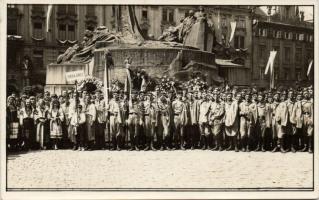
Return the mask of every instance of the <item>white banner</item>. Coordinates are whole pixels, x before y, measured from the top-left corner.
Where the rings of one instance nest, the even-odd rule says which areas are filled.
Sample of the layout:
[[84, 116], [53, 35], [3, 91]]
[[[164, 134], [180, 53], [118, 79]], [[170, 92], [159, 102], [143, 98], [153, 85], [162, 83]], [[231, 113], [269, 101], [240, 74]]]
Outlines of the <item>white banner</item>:
[[270, 54], [266, 67], [265, 72], [265, 74], [267, 74], [269, 70], [270, 67], [271, 69], [272, 70], [275, 57], [277, 52], [275, 51], [271, 51]]
[[49, 32], [50, 20], [51, 15], [52, 11], [52, 4], [49, 4], [48, 7], [46, 18], [46, 32]]
[[230, 22], [231, 28], [231, 33], [229, 41], [229, 44], [232, 40], [235, 32], [236, 26], [236, 22]]
[[309, 76], [313, 63], [313, 60], [311, 60], [309, 64], [307, 72], [307, 76]]
[[85, 74], [83, 70], [77, 70], [79, 71], [66, 72], [66, 80], [69, 82], [75, 81], [81, 79], [85, 78]]

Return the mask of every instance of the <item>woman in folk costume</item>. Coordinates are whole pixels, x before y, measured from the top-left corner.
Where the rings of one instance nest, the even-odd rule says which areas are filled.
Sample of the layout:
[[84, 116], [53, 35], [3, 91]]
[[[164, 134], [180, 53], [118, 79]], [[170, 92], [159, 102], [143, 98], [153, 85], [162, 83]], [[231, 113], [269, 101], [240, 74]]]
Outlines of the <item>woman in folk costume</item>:
[[84, 98], [84, 110], [83, 110], [86, 115], [86, 134], [87, 144], [86, 148], [90, 150], [91, 149], [92, 149], [95, 139], [95, 128], [96, 112], [96, 108], [94, 104], [92, 103], [91, 98], [89, 94], [87, 94]]
[[226, 150], [231, 150], [233, 147], [234, 144], [235, 150], [237, 152], [238, 152], [237, 137], [239, 126], [239, 114], [238, 116], [239, 108], [239, 101], [241, 97], [241, 94], [239, 93], [236, 94], [236, 96], [232, 102], [232, 94], [228, 93], [230, 94], [227, 94], [227, 100], [225, 103], [225, 128], [226, 134], [230, 139], [230, 145], [228, 149]]
[[35, 110], [33, 110], [31, 105], [30, 100], [26, 100], [26, 102], [24, 108], [21, 109], [20, 114], [20, 123], [21, 123], [23, 127], [22, 130], [22, 136], [23, 140], [22, 147], [27, 150], [34, 147], [35, 139], [35, 125], [34, 116]]
[[62, 122], [64, 119], [64, 117], [62, 109], [60, 108], [60, 104], [58, 100], [54, 100], [52, 103], [52, 108], [49, 112], [50, 126], [50, 137], [53, 142], [53, 146], [56, 151], [58, 148], [58, 144], [62, 138]]
[[10, 144], [10, 149], [16, 149], [18, 148], [19, 138], [19, 126], [18, 111], [17, 106], [16, 106], [14, 97], [10, 96], [9, 95], [7, 102], [7, 125], [7, 139], [9, 146]]
[[48, 116], [49, 118], [49, 110], [46, 109], [44, 100], [41, 99], [38, 101], [37, 112], [34, 117], [35, 118], [36, 126], [36, 139], [37, 143], [39, 143], [41, 149], [46, 149], [50, 139], [49, 135], [50, 129], [49, 121]]
[[215, 144], [215, 147], [211, 150], [217, 150], [222, 151], [223, 142], [222, 127], [223, 120], [224, 114], [224, 103], [220, 101], [218, 93], [218, 90], [215, 90], [213, 94], [213, 98], [214, 100], [211, 105], [211, 110], [209, 116], [209, 121], [211, 129], [212, 134], [213, 136], [213, 140]]
[[75, 139], [73, 149], [74, 150], [78, 149], [80, 151], [84, 151], [85, 149], [85, 129], [86, 117], [85, 113], [82, 112], [82, 105], [78, 104], [77, 106], [77, 110], [74, 112], [72, 112], [70, 119], [70, 124], [72, 127], [72, 134], [74, 135]]

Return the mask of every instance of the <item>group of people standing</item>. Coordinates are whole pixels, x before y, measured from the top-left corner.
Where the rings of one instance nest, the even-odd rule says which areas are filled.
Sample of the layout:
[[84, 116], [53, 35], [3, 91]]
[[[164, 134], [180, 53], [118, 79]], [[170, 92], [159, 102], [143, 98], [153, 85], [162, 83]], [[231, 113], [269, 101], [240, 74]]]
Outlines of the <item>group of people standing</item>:
[[186, 90], [176, 91], [132, 92], [129, 96], [120, 91], [113, 91], [109, 100], [104, 99], [102, 91], [97, 91], [93, 93], [72, 91], [65, 91], [59, 96], [45, 92], [36, 96], [29, 96], [24, 93], [20, 98], [15, 94], [10, 95], [7, 100], [7, 145], [10, 150], [49, 149], [71, 148], [82, 151], [86, 150], [103, 149], [120, 150], [124, 149], [133, 150], [148, 150], [197, 149], [221, 151], [226, 150], [242, 151], [246, 152], [253, 151], [291, 152], [304, 151], [313, 152], [314, 111], [312, 87], [305, 87], [298, 90], [266, 91], [258, 91], [254, 88], [238, 89], [211, 88], [203, 91], [192, 91]]

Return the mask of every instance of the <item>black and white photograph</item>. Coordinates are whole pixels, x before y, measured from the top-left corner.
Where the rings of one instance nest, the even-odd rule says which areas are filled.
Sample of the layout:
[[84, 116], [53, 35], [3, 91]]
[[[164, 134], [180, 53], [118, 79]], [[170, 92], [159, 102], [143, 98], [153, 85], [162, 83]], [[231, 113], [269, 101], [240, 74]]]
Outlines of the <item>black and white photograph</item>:
[[319, 198], [318, 187], [318, 137], [317, 130], [318, 104], [315, 99], [318, 78], [317, 67], [318, 6], [316, 1], [297, 2], [261, 1], [252, 3], [242, 1], [225, 4], [219, 0], [212, 2], [188, 2], [176, 1], [147, 3], [143, 1], [129, 2], [101, 1], [32, 2], [2, 1], [1, 30], [2, 93], [1, 162], [1, 198], [6, 199], [49, 199], [186, 198]]

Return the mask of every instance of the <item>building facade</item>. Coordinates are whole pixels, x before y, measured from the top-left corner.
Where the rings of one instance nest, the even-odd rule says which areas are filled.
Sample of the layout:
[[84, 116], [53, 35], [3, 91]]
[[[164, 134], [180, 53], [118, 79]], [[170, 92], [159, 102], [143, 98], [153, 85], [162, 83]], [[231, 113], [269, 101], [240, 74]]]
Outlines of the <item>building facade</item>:
[[313, 82], [313, 68], [308, 77], [307, 72], [309, 64], [314, 57], [314, 31], [313, 24], [304, 20], [304, 13], [299, 11], [298, 6], [274, 6], [272, 7], [268, 7], [268, 13], [260, 14], [256, 14], [256, 23], [253, 29], [253, 51], [255, 52], [253, 57], [252, 80], [256, 85], [267, 87], [269, 86], [269, 75], [264, 74], [269, 55], [271, 50], [276, 50], [277, 52], [274, 63], [275, 83], [276, 85], [293, 86], [297, 83], [300, 84], [308, 84]]
[[[229, 60], [219, 57], [216, 53], [216, 62], [219, 67], [219, 75], [225, 78], [230, 83], [236, 85], [249, 85], [252, 81], [258, 85], [263, 86], [267, 85], [269, 78], [261, 73], [266, 65], [270, 49], [279, 49], [275, 67], [277, 82], [284, 84], [288, 84], [293, 81], [307, 79], [306, 74], [309, 60], [313, 57], [313, 24], [302, 21], [299, 12], [299, 20], [295, 20], [294, 8], [289, 9], [284, 6], [278, 7], [277, 14], [272, 16], [270, 21], [267, 15], [253, 12], [255, 7], [245, 6], [204, 6], [203, 8], [209, 23], [214, 28], [217, 42], [227, 47], [233, 51]], [[45, 83], [46, 66], [51, 63], [56, 63], [57, 56], [76, 43], [82, 41], [86, 29], [92, 30], [96, 27], [104, 25], [111, 30], [119, 31], [122, 27], [120, 23], [122, 15], [125, 11], [123, 6], [101, 5], [53, 5], [49, 23], [46, 22], [46, 17], [49, 6], [40, 4], [34, 5], [10, 4], [7, 8], [7, 83], [8, 93], [12, 91], [22, 92], [25, 87], [33, 85], [42, 87]], [[135, 6], [135, 13], [143, 34], [155, 39], [159, 37], [166, 28], [178, 25], [183, 18], [187, 17], [190, 10], [197, 11], [202, 7], [198, 6], [176, 6], [172, 5], [150, 6]], [[236, 29], [233, 39], [229, 44], [231, 29], [230, 22], [236, 21]], [[256, 26], [252, 23], [255, 19], [259, 20]]]

